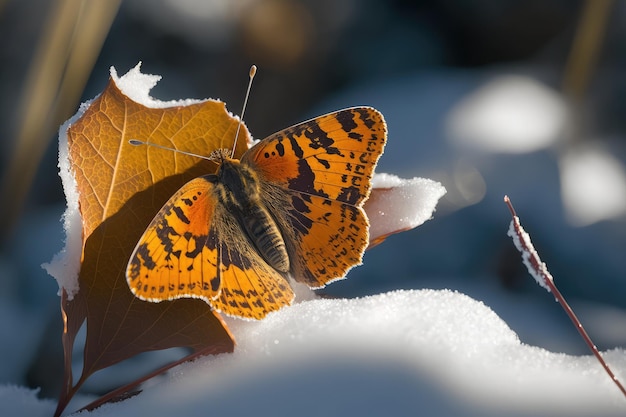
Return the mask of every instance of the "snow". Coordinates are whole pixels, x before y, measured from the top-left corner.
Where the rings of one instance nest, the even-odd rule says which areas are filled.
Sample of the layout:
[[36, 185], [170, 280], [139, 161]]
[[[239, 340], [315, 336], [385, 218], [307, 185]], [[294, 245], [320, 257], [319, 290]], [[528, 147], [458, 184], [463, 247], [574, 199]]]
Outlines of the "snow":
[[58, 166], [63, 188], [66, 198], [67, 206], [62, 218], [65, 235], [65, 244], [61, 251], [54, 255], [52, 260], [43, 264], [42, 267], [57, 281], [60, 295], [62, 290], [66, 291], [68, 300], [72, 300], [79, 289], [78, 278], [82, 249], [82, 221], [79, 209], [79, 194], [76, 180], [70, 166], [68, 145], [67, 130], [73, 123], [79, 119], [90, 106], [91, 100], [81, 104], [77, 113], [60, 126], [58, 143], [59, 149], [58, 156], [59, 160]]
[[367, 201], [365, 206], [370, 222], [370, 237], [374, 238], [392, 233], [399, 230], [407, 230], [417, 227], [432, 217], [438, 201], [446, 192], [445, 188], [438, 182], [429, 179], [421, 178], [403, 179], [394, 175], [385, 173], [376, 173], [372, 180], [373, 189], [382, 189], [384, 197], [378, 198], [371, 198]]
[[[401, 290], [358, 299], [316, 300], [305, 301], [272, 314], [260, 323], [229, 319], [229, 325], [238, 342], [235, 353], [203, 358], [180, 366], [166, 376], [147, 385], [141, 394], [119, 403], [105, 405], [89, 414], [98, 417], [149, 415], [154, 417], [175, 415], [202, 416], [208, 414], [236, 416], [248, 414], [282, 416], [327, 416], [432, 415], [487, 416], [493, 415], [610, 416], [626, 413], [626, 401], [591, 356], [579, 357], [550, 352], [521, 343], [515, 333], [488, 306], [465, 295], [447, 290]], [[619, 374], [626, 374], [626, 357], [621, 349], [604, 354]], [[33, 397], [28, 402], [30, 409], [40, 402]], [[3, 387], [0, 392], [11, 391], [14, 387]], [[45, 408], [49, 401], [42, 401], [40, 407]]]
[[127, 73], [120, 77], [114, 67], [110, 67], [110, 74], [116, 85], [125, 95], [134, 101], [150, 108], [165, 108], [169, 107], [190, 105], [202, 102], [207, 100], [190, 99], [163, 101], [156, 99], [150, 95], [150, 91], [158, 82], [162, 77], [159, 75], [145, 74], [141, 72], [141, 61], [136, 66], [129, 70]]
[[50, 417], [54, 412], [56, 406], [56, 402], [49, 399], [44, 400], [36, 398], [38, 390], [33, 390], [13, 385], [8, 384], [6, 385], [0, 385], [0, 415], [7, 417], [16, 417], [20, 416], [37, 417]]

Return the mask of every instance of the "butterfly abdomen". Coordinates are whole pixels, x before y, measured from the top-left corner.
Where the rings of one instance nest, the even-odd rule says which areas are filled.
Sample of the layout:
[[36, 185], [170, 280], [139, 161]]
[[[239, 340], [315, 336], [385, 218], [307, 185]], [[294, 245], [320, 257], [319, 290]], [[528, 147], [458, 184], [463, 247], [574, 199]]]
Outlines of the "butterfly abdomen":
[[221, 164], [216, 181], [216, 190], [218, 198], [227, 209], [236, 219], [264, 260], [277, 271], [285, 273], [290, 270], [290, 263], [284, 240], [279, 228], [260, 198], [260, 190], [257, 176], [251, 168], [234, 160], [226, 160]]
[[288, 272], [290, 267], [289, 258], [284, 241], [279, 229], [271, 216], [265, 208], [259, 205], [253, 205], [247, 211], [242, 219], [243, 225], [248, 235], [255, 245], [257, 249], [264, 259], [275, 269], [280, 272]]

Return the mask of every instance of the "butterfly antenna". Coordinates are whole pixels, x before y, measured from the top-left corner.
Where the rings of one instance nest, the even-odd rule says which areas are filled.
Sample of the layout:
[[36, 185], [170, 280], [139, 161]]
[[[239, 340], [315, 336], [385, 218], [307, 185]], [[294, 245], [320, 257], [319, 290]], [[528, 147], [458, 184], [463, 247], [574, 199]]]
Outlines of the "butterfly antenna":
[[207, 160], [212, 160], [211, 158], [206, 156], [188, 152], [173, 148], [164, 146], [155, 143], [134, 139], [129, 140], [130, 144], [135, 146], [144, 145], [153, 146], [162, 149], [179, 153], [194, 157], [195, 157]]
[[248, 99], [250, 92], [253, 79], [256, 73], [257, 67], [254, 65], [252, 65], [249, 72], [249, 82], [246, 93], [241, 114], [240, 120], [238, 125], [234, 141], [233, 147], [231, 153], [231, 157], [233, 157], [235, 153], [239, 132], [242, 124], [245, 111], [247, 104]]

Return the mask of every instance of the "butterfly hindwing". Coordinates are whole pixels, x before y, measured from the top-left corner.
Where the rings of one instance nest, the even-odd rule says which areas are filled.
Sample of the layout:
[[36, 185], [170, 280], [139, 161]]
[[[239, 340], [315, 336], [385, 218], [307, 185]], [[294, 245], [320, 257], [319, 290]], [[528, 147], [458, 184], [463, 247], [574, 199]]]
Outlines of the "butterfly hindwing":
[[268, 313], [279, 309], [291, 303], [294, 297], [293, 291], [285, 278], [265, 261], [247, 237], [241, 226], [223, 206], [217, 206], [214, 215], [214, 227], [209, 239], [215, 241], [219, 263], [220, 293], [218, 297], [212, 301], [212, 305], [218, 310], [232, 316], [255, 319], [261, 319]]
[[362, 208], [316, 196], [293, 193], [292, 198], [296, 202], [293, 209], [288, 210], [281, 223], [285, 225], [283, 229], [289, 230], [293, 237], [289, 239], [291, 252], [299, 254], [291, 257], [292, 263], [293, 275], [297, 280], [306, 284], [312, 288], [319, 288], [335, 280], [343, 278], [351, 267], [361, 264], [362, 256], [368, 244], [368, 220]]

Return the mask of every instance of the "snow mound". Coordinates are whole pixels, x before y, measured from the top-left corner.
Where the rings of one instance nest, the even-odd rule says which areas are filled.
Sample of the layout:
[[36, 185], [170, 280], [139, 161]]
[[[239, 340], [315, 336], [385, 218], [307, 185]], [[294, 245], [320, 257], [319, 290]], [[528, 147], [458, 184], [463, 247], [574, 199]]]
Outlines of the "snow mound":
[[[291, 416], [455, 415], [459, 416], [524, 415], [578, 416], [621, 415], [626, 411], [626, 402], [592, 356], [576, 357], [554, 353], [521, 344], [516, 335], [495, 313], [483, 304], [465, 295], [449, 291], [420, 290], [416, 291], [399, 291], [353, 300], [318, 300], [306, 301], [272, 314], [260, 323], [229, 319], [229, 324], [238, 342], [235, 353], [204, 358], [179, 367], [167, 376], [151, 383], [141, 394], [123, 402], [104, 406], [90, 414], [94, 416], [174, 415], [195, 416], [215, 415], [248, 416], [253, 409], [254, 415]], [[626, 372], [624, 351], [614, 351], [606, 355], [617, 371]]]

